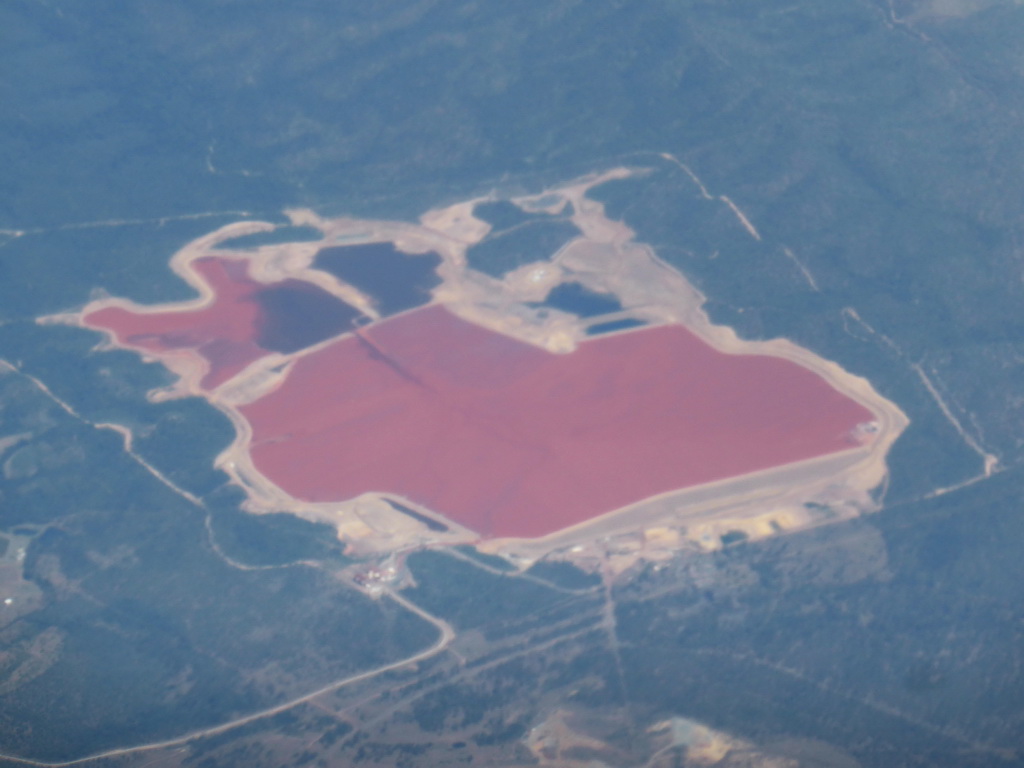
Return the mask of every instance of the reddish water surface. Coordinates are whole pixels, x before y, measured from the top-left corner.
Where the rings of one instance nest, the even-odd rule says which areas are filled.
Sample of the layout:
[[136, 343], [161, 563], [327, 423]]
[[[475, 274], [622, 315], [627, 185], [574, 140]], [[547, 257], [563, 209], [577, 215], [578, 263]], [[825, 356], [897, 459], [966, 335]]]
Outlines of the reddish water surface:
[[663, 492], [751, 472], [852, 447], [851, 429], [873, 415], [804, 368], [777, 358], [720, 354], [681, 326], [656, 327], [586, 341], [572, 354], [558, 356], [463, 321], [436, 305], [379, 323], [298, 360], [282, 388], [241, 410], [253, 426], [253, 458], [260, 471], [292, 495], [308, 501], [340, 501], [370, 491], [398, 493], [486, 536], [538, 537]]
[[119, 307], [110, 307], [85, 315], [84, 322], [89, 326], [113, 332], [119, 343], [159, 354], [171, 350], [192, 349], [206, 360], [210, 368], [201, 382], [203, 387], [212, 388], [233, 376], [253, 361], [267, 353], [255, 343], [259, 313], [259, 305], [249, 299], [261, 286], [247, 276], [245, 263], [221, 259], [201, 258], [191, 264], [214, 291], [215, 300], [209, 307], [195, 311], [139, 313]]
[[173, 350], [189, 349], [204, 359], [208, 369], [201, 382], [203, 388], [212, 390], [270, 351], [292, 352], [349, 330], [353, 319], [361, 313], [316, 286], [300, 280], [286, 280], [269, 286], [256, 282], [248, 276], [246, 263], [206, 256], [193, 262], [192, 266], [213, 291], [214, 301], [206, 308], [191, 311], [137, 312], [118, 307], [110, 307], [87, 314], [83, 322], [90, 327], [111, 331], [121, 344], [157, 354]]

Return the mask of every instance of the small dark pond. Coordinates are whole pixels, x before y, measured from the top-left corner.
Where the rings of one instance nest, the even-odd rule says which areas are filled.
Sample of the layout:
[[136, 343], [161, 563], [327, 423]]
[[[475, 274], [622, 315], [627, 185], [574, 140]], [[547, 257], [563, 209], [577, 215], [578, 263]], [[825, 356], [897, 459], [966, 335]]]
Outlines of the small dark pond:
[[262, 318], [256, 343], [265, 350], [286, 353], [294, 352], [350, 330], [356, 318], [362, 317], [362, 313], [319, 287], [299, 280], [288, 280], [268, 287], [253, 295], [253, 300], [258, 302], [262, 310]]
[[633, 318], [625, 318], [621, 319], [592, 325], [585, 331], [588, 336], [594, 336], [603, 334], [647, 325], [647, 322]]
[[518, 228], [501, 234], [493, 233], [467, 252], [468, 264], [471, 268], [494, 277], [501, 277], [506, 273], [525, 264], [548, 259], [564, 245], [581, 233], [570, 221], [553, 219], [538, 219]]
[[318, 251], [313, 267], [327, 272], [372, 297], [384, 317], [429, 303], [431, 290], [442, 282], [436, 271], [441, 262], [440, 256], [434, 253], [411, 255], [397, 250], [392, 243], [370, 243], [358, 245], [329, 247]]
[[569, 282], [558, 285], [551, 290], [544, 302], [530, 305], [555, 309], [571, 313], [584, 318], [622, 311], [622, 306], [616, 297], [591, 290], [579, 283]]

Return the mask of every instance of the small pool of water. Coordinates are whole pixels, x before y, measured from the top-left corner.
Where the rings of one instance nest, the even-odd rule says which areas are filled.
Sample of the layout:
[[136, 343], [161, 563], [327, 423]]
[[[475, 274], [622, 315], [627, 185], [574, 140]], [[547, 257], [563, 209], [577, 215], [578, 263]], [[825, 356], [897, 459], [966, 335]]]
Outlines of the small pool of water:
[[624, 318], [603, 323], [597, 323], [587, 328], [586, 332], [587, 336], [595, 336], [631, 328], [636, 328], [648, 325], [645, 321], [632, 318]]
[[562, 247], [581, 233], [570, 221], [562, 219], [533, 218], [521, 226], [490, 234], [467, 252], [468, 265], [473, 269], [497, 278], [525, 264], [549, 259]]
[[392, 243], [369, 243], [356, 245], [328, 247], [318, 251], [313, 267], [329, 273], [373, 298], [381, 315], [388, 316], [429, 303], [432, 289], [441, 283], [436, 270], [442, 261], [437, 253], [410, 255], [397, 250]]
[[597, 316], [621, 311], [623, 307], [615, 296], [594, 291], [576, 282], [561, 283], [551, 290], [544, 302], [531, 305], [565, 311], [584, 318]]

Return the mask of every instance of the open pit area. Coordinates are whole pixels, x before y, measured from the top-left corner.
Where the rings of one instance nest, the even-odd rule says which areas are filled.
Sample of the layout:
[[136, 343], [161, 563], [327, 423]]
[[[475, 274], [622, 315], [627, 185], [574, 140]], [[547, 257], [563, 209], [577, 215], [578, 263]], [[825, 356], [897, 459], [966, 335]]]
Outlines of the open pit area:
[[530, 560], [553, 553], [593, 552], [593, 540], [615, 534], [641, 536], [640, 557], [693, 542], [706, 546], [717, 521], [732, 535], [767, 535], [820, 522], [814, 509], [849, 517], [871, 507], [869, 491], [885, 479], [885, 452], [906, 425], [906, 417], [864, 381], [784, 340], [747, 341], [706, 319], [701, 294], [585, 194], [596, 185], [634, 172], [620, 169], [510, 202], [527, 217], [570, 222], [579, 236], [496, 277], [472, 268], [468, 253], [491, 236], [491, 225], [473, 213], [491, 198], [476, 199], [424, 214], [419, 223], [320, 218], [310, 211], [289, 211], [292, 224], [319, 229], [321, 241], [232, 248], [239, 237], [275, 228], [259, 221], [230, 225], [190, 244], [172, 258], [172, 269], [197, 290], [198, 299], [148, 308], [114, 297], [91, 303], [73, 322], [106, 332], [108, 346], [127, 347], [162, 362], [179, 376], [175, 386], [151, 394], [154, 400], [199, 394], [229, 415], [238, 431], [234, 443], [214, 460], [248, 494], [250, 511], [286, 511], [333, 524], [354, 551], [371, 552], [469, 542]]

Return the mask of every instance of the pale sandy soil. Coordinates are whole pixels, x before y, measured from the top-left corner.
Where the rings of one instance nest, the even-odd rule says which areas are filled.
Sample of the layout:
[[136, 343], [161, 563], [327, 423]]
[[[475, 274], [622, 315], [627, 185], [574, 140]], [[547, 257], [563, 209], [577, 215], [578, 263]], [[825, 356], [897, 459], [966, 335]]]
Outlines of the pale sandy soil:
[[[467, 268], [466, 251], [487, 236], [491, 226], [472, 215], [483, 197], [425, 213], [418, 223], [322, 218], [310, 210], [286, 211], [293, 224], [314, 227], [323, 234], [320, 241], [271, 245], [236, 251], [223, 244], [242, 235], [274, 230], [274, 224], [251, 221], [228, 225], [188, 244], [171, 258], [171, 269], [199, 293], [193, 301], [142, 307], [124, 299], [102, 296], [77, 314], [45, 318], [41, 321], [85, 323], [83, 317], [108, 305], [140, 312], [191, 311], [211, 303], [211, 290], [192, 266], [196, 259], [211, 255], [248, 261], [251, 278], [268, 284], [291, 277], [314, 283], [376, 319], [371, 298], [312, 266], [317, 250], [329, 245], [388, 241], [407, 254], [435, 251], [443, 258], [438, 271], [443, 280], [432, 297], [462, 318], [556, 353], [570, 353], [586, 336], [587, 321], [553, 310], [543, 316], [524, 303], [539, 300], [568, 276], [593, 289], [615, 294], [625, 307], [623, 314], [653, 324], [681, 323], [721, 352], [780, 356], [814, 372], [874, 413], [875, 420], [857, 448], [817, 459], [652, 498], [538, 540], [491, 540], [482, 546], [527, 564], [543, 556], [563, 557], [585, 564], [602, 558], [621, 571], [642, 559], [660, 559], [683, 547], [715, 548], [727, 531], [743, 531], [750, 539], [845, 518], [874, 509], [871, 492], [887, 480], [886, 453], [909, 422], [901, 410], [878, 394], [868, 382], [784, 339], [749, 341], [738, 338], [732, 329], [711, 324], [702, 307], [706, 298], [646, 245], [635, 241], [632, 229], [607, 217], [601, 204], [586, 197], [588, 190], [604, 182], [645, 172], [619, 168], [511, 201], [526, 211], [567, 215], [581, 233], [547, 260], [523, 266], [499, 280]], [[269, 354], [211, 392], [202, 392], [199, 383], [208, 370], [204, 360], [189, 350], [163, 354], [157, 358], [179, 377], [170, 388], [149, 394], [155, 400], [200, 394], [229, 416], [238, 433], [231, 446], [215, 460], [247, 494], [251, 512], [286, 511], [334, 525], [355, 552], [380, 553], [430, 545], [475, 541], [477, 535], [446, 519], [451, 531], [439, 534], [391, 508], [375, 493], [331, 504], [310, 504], [291, 497], [259, 473], [250, 458], [251, 429], [237, 409], [282, 385], [294, 360], [331, 343], [333, 339], [294, 354]], [[427, 516], [444, 519], [408, 500], [395, 499]]]
[[[633, 742], [630, 756], [613, 746], [609, 737], [622, 727], [621, 719], [584, 711], [561, 708], [554, 710], [540, 723], [532, 728], [523, 741], [539, 765], [563, 768], [588, 768], [605, 760], [610, 764], [623, 764], [627, 761], [650, 768], [681, 766], [692, 768], [717, 765], [729, 755], [744, 765], [754, 768], [794, 768], [798, 761], [781, 759], [779, 755], [764, 751], [753, 743], [687, 718], [674, 716], [649, 726]], [[790, 742], [789, 749], [793, 752], [806, 751], [814, 745], [810, 742]]]

